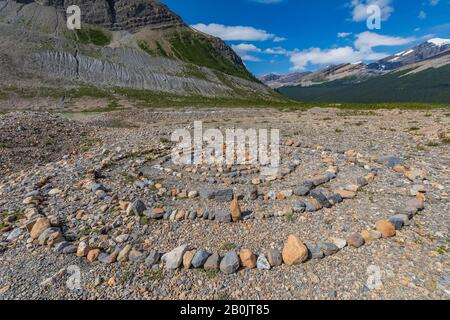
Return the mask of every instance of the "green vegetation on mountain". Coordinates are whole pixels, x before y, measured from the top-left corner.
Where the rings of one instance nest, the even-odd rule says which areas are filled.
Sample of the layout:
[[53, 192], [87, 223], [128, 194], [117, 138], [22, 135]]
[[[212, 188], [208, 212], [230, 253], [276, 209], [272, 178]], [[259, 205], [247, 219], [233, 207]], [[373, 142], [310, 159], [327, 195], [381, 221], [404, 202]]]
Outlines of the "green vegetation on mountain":
[[111, 43], [111, 35], [107, 32], [99, 28], [95, 28], [90, 26], [86, 26], [86, 27], [83, 26], [81, 30], [76, 30], [76, 34], [79, 41], [84, 44], [93, 44], [99, 46], [105, 46]]
[[358, 83], [353, 82], [347, 78], [309, 87], [285, 87], [278, 90], [282, 94], [292, 99], [309, 102], [381, 103], [386, 102], [450, 102], [450, 64], [436, 69], [432, 68], [417, 73], [407, 74], [410, 70], [399, 72], [394, 72]]

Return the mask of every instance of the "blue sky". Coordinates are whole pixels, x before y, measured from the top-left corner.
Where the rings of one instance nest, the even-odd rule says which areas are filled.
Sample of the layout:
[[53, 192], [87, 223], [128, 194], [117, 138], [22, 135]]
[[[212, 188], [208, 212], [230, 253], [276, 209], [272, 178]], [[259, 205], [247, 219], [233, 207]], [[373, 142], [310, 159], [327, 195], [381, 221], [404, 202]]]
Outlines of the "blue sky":
[[[316, 0], [312, 1], [302, 0], [161, 0], [191, 25], [202, 31], [221, 37], [238, 52], [251, 72], [258, 76], [272, 72], [284, 74], [285, 73], [306, 71], [337, 63], [375, 60], [432, 38], [450, 38], [450, 0]], [[366, 22], [368, 17], [367, 8], [375, 3], [381, 9], [381, 29], [369, 29]]]

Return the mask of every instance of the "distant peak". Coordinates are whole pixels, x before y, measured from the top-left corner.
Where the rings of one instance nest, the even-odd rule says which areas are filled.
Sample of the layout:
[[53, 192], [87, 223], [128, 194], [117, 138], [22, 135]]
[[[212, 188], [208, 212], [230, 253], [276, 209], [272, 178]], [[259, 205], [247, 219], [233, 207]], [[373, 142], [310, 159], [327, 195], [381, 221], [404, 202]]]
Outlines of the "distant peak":
[[450, 45], [450, 39], [437, 38], [433, 38], [433, 39], [428, 40], [428, 42], [433, 44], [437, 46]]

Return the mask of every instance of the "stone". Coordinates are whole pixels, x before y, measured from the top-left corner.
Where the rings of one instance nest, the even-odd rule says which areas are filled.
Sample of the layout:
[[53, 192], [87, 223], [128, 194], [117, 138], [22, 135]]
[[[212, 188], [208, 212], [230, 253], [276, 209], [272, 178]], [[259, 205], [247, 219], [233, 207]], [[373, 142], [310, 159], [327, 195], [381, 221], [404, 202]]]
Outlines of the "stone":
[[111, 264], [116, 263], [119, 252], [116, 248], [112, 253], [109, 254], [105, 253], [104, 252], [99, 254], [98, 259], [101, 262], [105, 264]]
[[364, 187], [368, 185], [368, 182], [365, 177], [361, 177], [357, 178], [357, 183], [356, 183], [359, 188], [360, 188]]
[[267, 259], [264, 254], [260, 254], [257, 259], [256, 264], [257, 269], [262, 270], [269, 270], [271, 269], [271, 265]]
[[316, 188], [317, 187], [330, 181], [331, 180], [329, 176], [325, 175], [317, 175], [310, 179], [310, 180]]
[[380, 232], [381, 233], [383, 238], [387, 238], [395, 236], [396, 234], [395, 226], [393, 224], [386, 220], [380, 220], [376, 222], [376, 230]]
[[134, 263], [140, 263], [145, 261], [146, 257], [146, 255], [142, 253], [142, 252], [135, 249], [132, 249], [130, 252], [128, 257], [129, 261], [133, 262]]
[[327, 208], [331, 208], [332, 206], [325, 195], [320, 191], [316, 189], [317, 190], [313, 190], [310, 192], [310, 196], [317, 200], [320, 204], [323, 207]]
[[256, 257], [254, 253], [251, 250], [247, 249], [242, 249], [239, 254], [242, 266], [248, 269], [254, 269], [256, 266]]
[[204, 269], [208, 271], [215, 271], [219, 270], [219, 267], [220, 257], [218, 253], [213, 253], [213, 254], [209, 256], [204, 264]]
[[65, 247], [70, 246], [71, 244], [71, 243], [67, 241], [63, 241], [55, 245], [54, 250], [54, 252], [59, 253], [61, 253]]
[[403, 159], [398, 157], [392, 156], [385, 156], [387, 157], [382, 157], [378, 159], [378, 163], [385, 165], [391, 169], [393, 169], [397, 166], [403, 164]]
[[359, 233], [353, 233], [347, 237], [347, 242], [349, 247], [353, 247], [358, 248], [364, 245], [365, 241], [361, 234]]
[[191, 199], [197, 198], [199, 194], [197, 191], [190, 191], [188, 194], [188, 198]]
[[348, 191], [349, 190], [336, 189], [338, 190], [334, 190], [335, 193], [340, 195], [343, 199], [352, 199], [356, 197], [356, 192]]
[[178, 210], [175, 215], [175, 221], [181, 221], [185, 219], [186, 214], [185, 210], [181, 209], [182, 210]]
[[98, 258], [100, 254], [100, 250], [98, 249], [93, 249], [89, 251], [87, 255], [87, 261], [91, 263], [95, 262]]
[[[403, 222], [403, 226], [407, 226], [410, 225], [411, 221], [410, 220], [410, 216], [406, 214], [397, 214], [393, 216], [388, 220], [395, 225], [397, 224], [393, 222], [399, 220]], [[397, 230], [399, 230], [398, 228]]]
[[93, 183], [95, 184], [92, 184], [90, 188], [93, 193], [95, 193], [100, 190], [102, 191], [106, 191], [106, 188], [102, 185], [98, 183]]
[[206, 262], [208, 258], [211, 254], [205, 250], [201, 249], [197, 250], [192, 260], [192, 267], [195, 268], [199, 268], [203, 266]]
[[57, 188], [53, 188], [55, 189], [51, 189], [48, 193], [49, 196], [53, 196], [57, 195], [61, 193], [61, 190]]
[[119, 253], [118, 258], [117, 256], [117, 261], [120, 262], [126, 262], [128, 259], [129, 254], [132, 248], [132, 246], [130, 245], [126, 245]]
[[51, 227], [49, 228], [48, 228], [43, 232], [40, 235], [37, 240], [39, 245], [44, 245], [48, 242], [47, 241], [51, 235], [52, 234], [55, 232], [59, 231], [59, 228], [55, 228]]
[[83, 241], [82, 240], [79, 244], [77, 249], [76, 256], [81, 257], [85, 257], [91, 249], [87, 243]]
[[48, 237], [47, 241], [47, 245], [49, 246], [52, 246], [64, 241], [65, 241], [65, 239], [62, 233], [59, 230], [54, 232]]
[[421, 185], [413, 185], [410, 190], [410, 194], [411, 196], [415, 196], [419, 194], [427, 192], [426, 191], [425, 186]]
[[306, 207], [306, 212], [315, 212], [321, 209], [322, 209], [322, 205], [316, 199], [312, 198], [308, 200], [310, 201], [306, 201], [305, 203]]
[[197, 212], [193, 210], [191, 210], [188, 214], [188, 219], [192, 221], [196, 219], [197, 216]]
[[355, 193], [359, 190], [359, 186], [355, 184], [349, 184], [351, 185], [347, 185], [345, 188], [346, 191], [354, 192]]
[[308, 257], [308, 250], [301, 240], [296, 236], [290, 235], [284, 245], [282, 252], [282, 256], [284, 263], [290, 266], [293, 265], [299, 264], [305, 261]]
[[379, 231], [373, 230], [363, 230], [361, 233], [361, 235], [365, 241], [366, 242], [367, 242], [379, 239], [383, 236], [382, 235]]
[[129, 214], [133, 213], [138, 216], [142, 216], [145, 210], [146, 210], [146, 206], [145, 205], [141, 200], [137, 199], [130, 205], [129, 205], [127, 209], [127, 213]]
[[193, 257], [195, 256], [196, 250], [186, 251], [183, 257], [183, 269], [187, 270], [191, 268], [192, 264]]
[[256, 186], [252, 185], [250, 187], [249, 185], [248, 194], [248, 199], [251, 201], [253, 201], [257, 199], [258, 197], [258, 190]]
[[123, 234], [121, 235], [120, 235], [115, 238], [115, 242], [119, 243], [123, 243], [127, 241], [129, 238], [129, 234]]
[[19, 237], [21, 233], [21, 229], [20, 228], [16, 228], [12, 230], [8, 235], [6, 239], [6, 241], [10, 242], [14, 241]]
[[65, 254], [72, 254], [76, 253], [78, 248], [77, 247], [77, 246], [71, 244], [67, 246], [62, 249], [62, 253]]
[[227, 253], [226, 253], [220, 263], [220, 271], [226, 274], [230, 274], [234, 273], [239, 269], [240, 265], [240, 261], [239, 257], [235, 251], [231, 251]]
[[[218, 222], [228, 223], [232, 221], [232, 218], [231, 213], [225, 210], [217, 210], [214, 214], [210, 214], [212, 213], [211, 211], [209, 216], [210, 220], [216, 219], [215, 220]], [[210, 218], [213, 217], [213, 219]]]
[[282, 265], [283, 261], [282, 255], [280, 251], [275, 249], [273, 249], [267, 251], [267, 259], [271, 267], [277, 267]]
[[314, 186], [313, 182], [309, 181], [304, 181], [306, 182], [303, 182], [294, 189], [293, 192], [296, 196], [304, 196], [308, 195], [311, 190]]
[[159, 261], [161, 257], [161, 254], [155, 250], [151, 250], [148, 255], [146, 259], [145, 260], [145, 265], [150, 268], [157, 264]]
[[415, 198], [411, 198], [413, 199], [408, 200], [406, 204], [406, 207], [414, 207], [418, 209], [419, 211], [424, 209], [425, 208], [424, 201], [420, 199]]
[[414, 168], [410, 168], [412, 169], [408, 170], [404, 173], [405, 177], [409, 179], [410, 181], [423, 180], [426, 178], [424, 171]]
[[[401, 230], [404, 225], [404, 219], [399, 217], [400, 216], [396, 215], [389, 218], [389, 221], [393, 226], [394, 224], [395, 230]], [[408, 221], [409, 223], [409, 220]]]
[[318, 244], [319, 249], [326, 255], [324, 256], [329, 256], [334, 254], [338, 252], [339, 250], [339, 248], [334, 244], [329, 242], [321, 241]]
[[164, 262], [167, 269], [173, 269], [171, 270], [177, 269], [180, 267], [183, 261], [183, 257], [188, 248], [189, 247], [185, 244], [178, 247], [168, 253], [167, 253], [162, 257], [162, 261]]
[[234, 193], [233, 189], [231, 189], [217, 190], [217, 191], [209, 189], [204, 189], [199, 192], [200, 197], [207, 200], [215, 200], [221, 202], [229, 202], [233, 200]]
[[347, 245], [347, 241], [345, 239], [333, 237], [329, 239], [332, 243], [336, 245], [340, 250], [346, 247]]
[[49, 220], [46, 218], [38, 218], [34, 224], [30, 232], [30, 235], [31, 239], [35, 240], [36, 239], [46, 230], [51, 227]]
[[336, 193], [337, 194], [334, 194], [328, 197], [328, 201], [333, 205], [335, 205], [342, 202], [343, 200], [342, 196], [341, 195]]
[[298, 201], [293, 204], [292, 209], [294, 212], [295, 213], [301, 213], [305, 212], [306, 208], [306, 204], [303, 202]]
[[310, 243], [307, 243], [305, 244], [308, 250], [308, 258], [313, 259], [323, 259], [325, 255], [324, 254], [324, 253], [319, 247], [314, 245]]
[[237, 198], [234, 198], [230, 205], [231, 217], [233, 222], [237, 222], [241, 219], [241, 215], [242, 215], [240, 206], [238, 202]]

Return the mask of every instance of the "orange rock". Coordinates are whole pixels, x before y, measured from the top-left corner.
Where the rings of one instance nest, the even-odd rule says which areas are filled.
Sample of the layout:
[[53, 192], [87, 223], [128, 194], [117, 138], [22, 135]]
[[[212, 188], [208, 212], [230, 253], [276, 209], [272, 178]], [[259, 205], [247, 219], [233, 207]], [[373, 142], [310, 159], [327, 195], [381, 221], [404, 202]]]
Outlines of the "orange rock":
[[381, 233], [383, 238], [387, 238], [395, 236], [396, 234], [395, 226], [387, 220], [380, 220], [376, 222], [376, 230], [380, 232]]
[[111, 277], [108, 281], [107, 283], [109, 287], [111, 287], [115, 286], [116, 282], [116, 281], [115, 277]]
[[282, 253], [282, 257], [285, 264], [289, 266], [299, 264], [305, 261], [308, 257], [308, 249], [298, 237], [291, 234], [284, 245]]
[[426, 200], [426, 196], [423, 194], [418, 194], [417, 193], [416, 198], [422, 200]]
[[234, 198], [230, 205], [231, 214], [232, 218], [232, 221], [235, 222], [239, 221], [241, 218], [241, 209], [238, 202], [237, 198]]
[[33, 240], [38, 238], [45, 230], [51, 227], [49, 220], [46, 218], [38, 218], [34, 224], [30, 232], [30, 236]]
[[177, 221], [181, 221], [185, 219], [186, 212], [183, 209], [178, 211], [177, 212], [175, 216], [175, 220]]
[[162, 208], [153, 208], [152, 211], [154, 214], [164, 214], [165, 212], [166, 211]]
[[278, 199], [276, 200], [280, 200], [281, 201], [286, 199], [286, 196], [281, 192], [279, 192], [276, 197]]
[[351, 199], [355, 198], [356, 194], [355, 192], [344, 190], [339, 189], [337, 190], [333, 191], [338, 194], [344, 199]]
[[130, 203], [125, 201], [120, 200], [119, 203], [119, 207], [122, 211], [126, 211]]
[[404, 166], [398, 165], [392, 169], [397, 173], [399, 173], [404, 174], [406, 172], [406, 168]]
[[256, 257], [254, 253], [251, 250], [247, 249], [242, 249], [239, 254], [242, 266], [248, 269], [254, 269], [256, 266]]
[[190, 269], [190, 266], [191, 268], [193, 258], [196, 252], [196, 250], [191, 250], [186, 252], [183, 257], [183, 268], [186, 270]]
[[91, 263], [96, 261], [97, 260], [99, 255], [100, 255], [100, 250], [98, 249], [93, 249], [89, 251], [87, 255], [87, 261]]

